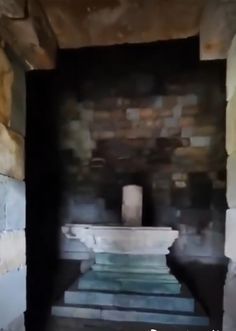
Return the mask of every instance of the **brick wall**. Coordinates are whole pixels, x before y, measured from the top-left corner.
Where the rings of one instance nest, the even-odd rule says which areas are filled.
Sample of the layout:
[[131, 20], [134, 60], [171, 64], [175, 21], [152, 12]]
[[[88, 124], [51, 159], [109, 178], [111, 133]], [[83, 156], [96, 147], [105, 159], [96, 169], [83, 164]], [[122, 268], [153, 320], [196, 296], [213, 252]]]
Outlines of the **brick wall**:
[[[60, 141], [61, 157], [63, 164], [65, 189], [62, 222], [100, 222], [104, 223], [110, 220], [112, 224], [120, 221], [121, 199], [122, 186], [128, 184], [137, 184], [142, 186], [144, 190], [143, 225], [173, 226], [189, 237], [193, 234], [197, 242], [199, 234], [209, 242], [208, 231], [215, 231], [219, 237], [217, 247], [211, 249], [211, 255], [223, 255], [222, 245], [223, 241], [225, 201], [225, 162], [226, 158], [224, 145], [225, 135], [225, 104], [224, 81], [219, 73], [219, 66], [198, 65], [194, 68], [180, 70], [170, 61], [170, 69], [165, 67], [166, 62], [153, 51], [158, 60], [154, 66], [153, 61], [143, 60], [142, 65], [145, 69], [139, 72], [137, 61], [133, 58], [134, 66], [113, 62], [110, 74], [105, 65], [102, 73], [103, 64], [102, 59], [97, 75], [95, 62], [91, 63], [92, 70], [77, 83], [78, 92], [67, 96], [62, 96], [61, 109]], [[178, 252], [186, 252], [192, 249], [184, 239], [177, 249]], [[89, 221], [82, 217], [86, 208], [90, 215], [104, 215], [101, 217], [91, 217]], [[112, 61], [108, 60], [108, 68]], [[98, 207], [94, 213], [94, 205]], [[205, 246], [204, 251], [209, 253]]]
[[199, 95], [194, 94], [178, 95], [156, 96], [141, 98], [106, 98], [95, 101], [88, 101], [77, 103], [72, 100], [67, 101], [65, 115], [63, 119], [62, 140], [63, 149], [71, 152], [69, 172], [74, 180], [77, 174], [81, 176], [78, 165], [87, 165], [90, 170], [101, 167], [111, 167], [116, 171], [131, 173], [142, 171], [152, 174], [152, 185], [157, 194], [161, 190], [183, 190], [188, 187], [189, 179], [193, 173], [202, 173], [208, 176], [215, 188], [224, 188], [224, 179], [219, 178], [219, 172], [225, 168], [224, 141], [224, 129], [222, 125], [222, 113], [220, 108], [218, 113], [210, 112], [206, 110]]

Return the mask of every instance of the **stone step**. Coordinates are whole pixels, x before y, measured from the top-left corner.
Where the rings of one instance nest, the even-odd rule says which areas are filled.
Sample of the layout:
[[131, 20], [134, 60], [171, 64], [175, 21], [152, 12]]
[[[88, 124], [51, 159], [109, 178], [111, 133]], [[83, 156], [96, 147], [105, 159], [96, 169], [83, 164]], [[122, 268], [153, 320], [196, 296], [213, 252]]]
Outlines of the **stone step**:
[[150, 326], [154, 324], [176, 325], [195, 326], [207, 326], [209, 323], [208, 318], [186, 314], [160, 313], [147, 312], [132, 310], [115, 309], [99, 308], [101, 307], [94, 308], [90, 308], [81, 306], [77, 306], [73, 305], [70, 306], [63, 304], [56, 306], [52, 306], [52, 315], [54, 316], [72, 318], [77, 318], [94, 319], [108, 321], [133, 322], [140, 322], [149, 324]]
[[137, 282], [142, 282], [140, 283], [146, 282], [155, 283], [160, 282], [175, 283], [179, 284], [178, 280], [172, 275], [168, 273], [166, 274], [150, 274], [146, 273], [146, 274], [141, 273], [137, 274], [133, 273], [115, 272], [95, 271], [94, 271], [89, 271], [86, 275], [79, 279], [87, 278], [85, 279], [100, 280], [112, 280], [127, 281], [131, 280]]
[[98, 292], [78, 291], [75, 284], [72, 288], [65, 292], [64, 299], [65, 304], [77, 305], [98, 306], [103, 306], [121, 308], [126, 308], [150, 310], [172, 311], [187, 312], [194, 313], [194, 300], [189, 298], [185, 298], [169, 296], [138, 295], [134, 294], [107, 293]]
[[78, 282], [78, 289], [83, 290], [105, 291], [116, 292], [121, 292], [153, 294], [171, 294], [175, 295], [180, 293], [181, 286], [174, 277], [168, 274], [158, 275], [141, 274], [141, 275], [125, 273], [111, 273], [98, 272], [90, 271], [80, 278]]
[[166, 267], [166, 256], [164, 255], [139, 255], [122, 254], [100, 253], [96, 253], [95, 258], [97, 264], [108, 265], [112, 265], [129, 266], [129, 267], [133, 266], [137, 267], [137, 266], [146, 268], [152, 267], [150, 268], [159, 267]]
[[169, 268], [165, 266], [159, 266], [155, 267], [155, 266], [146, 268], [142, 266], [135, 266], [123, 265], [125, 266], [119, 265], [115, 265], [101, 264], [95, 264], [92, 266], [92, 270], [96, 271], [113, 272], [135, 273], [141, 273], [146, 274], [147, 272], [150, 274], [168, 274], [169, 270]]
[[48, 331], [109, 331], [149, 331], [152, 329], [159, 331], [207, 331], [212, 330], [208, 327], [190, 326], [189, 325], [187, 329], [186, 326], [175, 326], [167, 325], [153, 324], [147, 327], [147, 324], [143, 323], [127, 322], [116, 322], [96, 320], [68, 318], [58, 317], [51, 317], [47, 330]]

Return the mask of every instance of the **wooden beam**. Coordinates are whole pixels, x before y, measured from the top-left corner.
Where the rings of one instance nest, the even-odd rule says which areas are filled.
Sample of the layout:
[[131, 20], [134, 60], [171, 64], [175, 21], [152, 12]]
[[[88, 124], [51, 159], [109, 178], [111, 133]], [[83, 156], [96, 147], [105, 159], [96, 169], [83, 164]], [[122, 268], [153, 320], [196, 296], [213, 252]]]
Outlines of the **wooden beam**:
[[28, 17], [24, 19], [13, 19], [3, 16], [0, 19], [0, 34], [2, 38], [25, 63], [27, 68], [31, 70], [36, 69], [53, 69], [55, 66], [55, 61], [57, 49], [57, 42], [47, 18], [41, 6], [37, 0], [28, 0]]
[[0, 0], [0, 16], [4, 15], [10, 18], [24, 18], [26, 14], [26, 0]]

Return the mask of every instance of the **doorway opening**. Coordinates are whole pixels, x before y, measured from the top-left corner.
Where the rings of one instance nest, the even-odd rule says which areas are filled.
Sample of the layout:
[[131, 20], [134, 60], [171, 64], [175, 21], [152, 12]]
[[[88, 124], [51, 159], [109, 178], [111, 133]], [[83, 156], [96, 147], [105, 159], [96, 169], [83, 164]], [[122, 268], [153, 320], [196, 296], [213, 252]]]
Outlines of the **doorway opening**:
[[81, 273], [90, 268], [90, 254], [84, 260], [61, 233], [61, 226], [66, 223], [114, 226], [122, 226], [122, 188], [126, 185], [137, 185], [143, 188], [142, 227], [170, 227], [179, 231], [179, 237], [172, 248], [168, 261], [171, 270], [180, 281], [184, 282], [210, 318], [211, 326], [221, 328], [223, 286], [226, 266], [223, 254], [226, 201], [225, 196], [225, 169], [226, 155], [224, 150], [225, 128], [225, 61], [199, 62], [198, 37], [182, 40], [144, 44], [88, 48], [72, 51], [60, 51], [57, 70], [50, 72], [35, 72], [27, 74], [28, 104], [26, 156], [27, 160], [26, 174], [27, 188], [28, 292], [27, 324], [35, 330], [36, 320], [39, 331], [44, 329], [50, 320], [50, 308], [62, 295], [64, 291]]

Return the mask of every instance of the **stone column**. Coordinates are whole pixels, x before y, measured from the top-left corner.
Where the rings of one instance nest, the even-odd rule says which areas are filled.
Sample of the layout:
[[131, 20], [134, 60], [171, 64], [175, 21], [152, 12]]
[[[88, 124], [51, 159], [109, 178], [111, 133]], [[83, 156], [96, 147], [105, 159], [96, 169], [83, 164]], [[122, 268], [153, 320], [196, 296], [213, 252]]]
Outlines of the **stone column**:
[[227, 98], [226, 123], [226, 148], [228, 156], [227, 163], [227, 200], [229, 209], [227, 210], [226, 217], [225, 246], [225, 254], [229, 259], [228, 271], [225, 284], [224, 293], [224, 308], [223, 331], [231, 331], [236, 330], [236, 37], [234, 37], [228, 54], [227, 63]]
[[24, 319], [23, 314], [26, 308], [26, 277], [25, 236], [25, 194], [24, 173], [24, 146], [25, 124], [25, 77], [24, 72], [17, 60], [10, 55], [6, 55], [4, 49], [0, 48], [0, 308], [0, 330], [9, 331], [24, 331]]
[[142, 208], [143, 202], [142, 191], [142, 187], [134, 185], [128, 185], [123, 187], [122, 209], [122, 220], [125, 226], [142, 226]]

